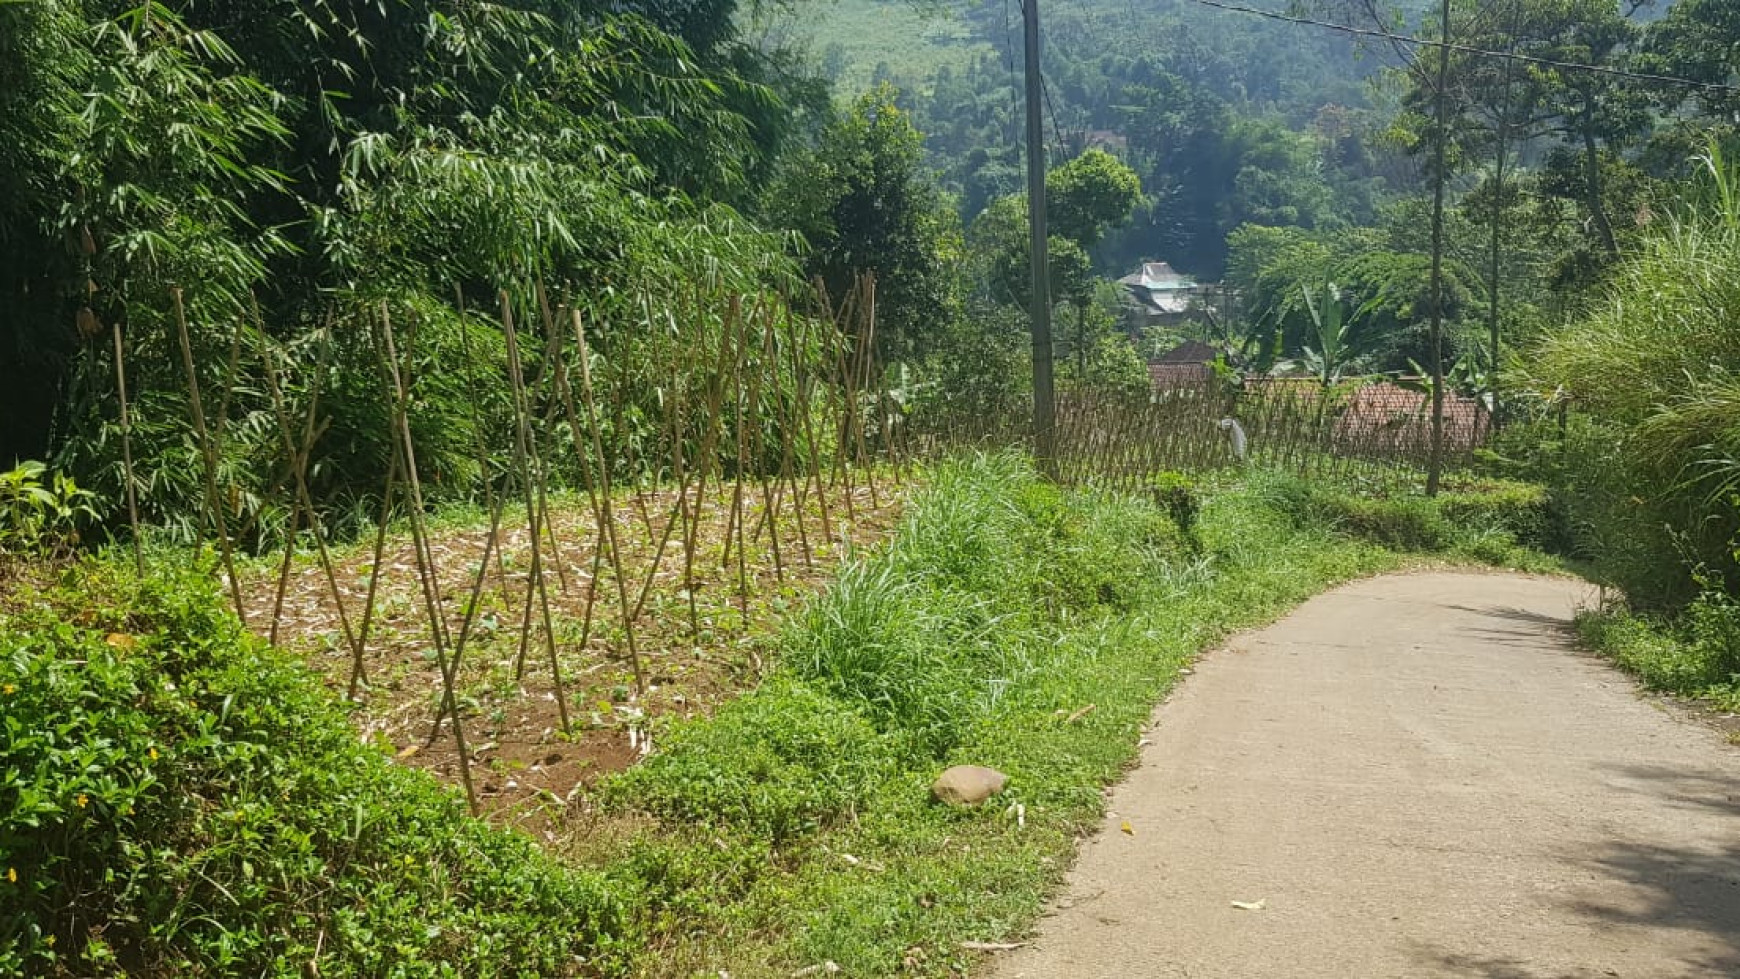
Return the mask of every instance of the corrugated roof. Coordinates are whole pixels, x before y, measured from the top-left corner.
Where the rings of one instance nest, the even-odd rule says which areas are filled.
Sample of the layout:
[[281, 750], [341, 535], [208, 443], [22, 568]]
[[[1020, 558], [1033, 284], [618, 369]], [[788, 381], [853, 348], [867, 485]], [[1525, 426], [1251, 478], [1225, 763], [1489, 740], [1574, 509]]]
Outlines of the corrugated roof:
[[[1398, 443], [1420, 445], [1430, 444], [1431, 406], [1428, 394], [1386, 381], [1361, 387], [1350, 395], [1337, 423], [1337, 437], [1393, 440]], [[1453, 450], [1467, 450], [1479, 444], [1484, 437], [1487, 422], [1485, 410], [1474, 400], [1450, 392], [1444, 399], [1444, 445]]]
[[1220, 357], [1219, 351], [1206, 343], [1196, 340], [1189, 340], [1168, 351], [1151, 363], [1158, 364], [1211, 364]]

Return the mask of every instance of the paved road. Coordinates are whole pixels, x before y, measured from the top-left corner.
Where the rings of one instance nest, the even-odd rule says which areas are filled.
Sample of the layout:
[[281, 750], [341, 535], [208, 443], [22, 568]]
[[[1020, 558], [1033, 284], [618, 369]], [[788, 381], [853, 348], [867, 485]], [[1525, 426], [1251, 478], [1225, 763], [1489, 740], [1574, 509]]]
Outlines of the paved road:
[[1532, 979], [1740, 977], [1740, 747], [1638, 695], [1629, 679], [1567, 647], [1563, 627], [1588, 590], [1570, 582], [1509, 576], [1437, 574], [1385, 576], [1319, 597], [1282, 622], [1209, 655], [1157, 715], [1141, 767], [1115, 792], [1105, 830], [1086, 846], [1062, 896], [1031, 946], [1006, 955], [997, 979], [1075, 977], [1291, 979], [1452, 976]]

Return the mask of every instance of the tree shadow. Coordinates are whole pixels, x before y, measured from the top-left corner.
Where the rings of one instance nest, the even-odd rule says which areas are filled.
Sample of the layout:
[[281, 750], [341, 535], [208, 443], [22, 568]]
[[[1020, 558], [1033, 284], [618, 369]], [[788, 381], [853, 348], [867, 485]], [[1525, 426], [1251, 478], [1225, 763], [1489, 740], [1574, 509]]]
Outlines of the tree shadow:
[[[1504, 645], [1538, 647], [1542, 645], [1568, 641], [1571, 637], [1572, 620], [1513, 606], [1492, 605], [1488, 606], [1448, 605], [1447, 608], [1498, 621], [1488, 625], [1477, 624], [1464, 627], [1461, 632]], [[1507, 628], [1501, 623], [1513, 623], [1523, 628]]]
[[1541, 971], [1524, 960], [1512, 957], [1489, 957], [1456, 953], [1429, 946], [1420, 949], [1417, 956], [1420, 961], [1433, 967], [1434, 973], [1489, 979], [1593, 979], [1601, 974], [1594, 971], [1564, 972], [1551, 972]]
[[1637, 793], [1688, 813], [1691, 818], [1716, 830], [1703, 830], [1704, 845], [1693, 842], [1612, 840], [1569, 857], [1569, 861], [1620, 886], [1610, 890], [1614, 897], [1572, 902], [1567, 907], [1594, 923], [1696, 933], [1706, 951], [1706, 959], [1686, 963], [1698, 970], [1687, 975], [1740, 975], [1740, 779], [1722, 770], [1723, 756], [1713, 755], [1709, 768], [1689, 768], [1652, 764], [1605, 765], [1613, 786]]
[[[1723, 773], [1714, 766], [1708, 770], [1693, 770], [1646, 764], [1600, 765], [1599, 770], [1611, 776], [1619, 787], [1668, 802], [1677, 807], [1705, 810], [1740, 819], [1740, 777]], [[1736, 837], [1740, 839], [1740, 820], [1733, 829]]]
[[1542, 627], [1555, 632], [1561, 632], [1569, 628], [1573, 622], [1573, 618], [1550, 615], [1519, 607], [1494, 605], [1479, 607], [1464, 605], [1448, 605], [1447, 608], [1493, 618]]
[[[1621, 929], [1676, 936], [1662, 941], [1663, 948], [1679, 948], [1680, 953], [1647, 974], [1670, 979], [1740, 975], [1740, 779], [1732, 775], [1726, 756], [1715, 754], [1708, 767], [1635, 764], [1601, 766], [1610, 788], [1643, 796], [1668, 809], [1683, 812], [1689, 828], [1681, 839], [1611, 839], [1566, 850], [1559, 858], [1579, 878], [1594, 877], [1600, 884], [1557, 898], [1557, 914], [1597, 932]], [[1419, 960], [1434, 974], [1485, 977], [1489, 979], [1579, 979], [1609, 975], [1599, 969], [1581, 968], [1569, 972], [1536, 965], [1519, 956], [1464, 953], [1429, 945], [1418, 950]]]
[[1704, 954], [1683, 963], [1688, 975], [1740, 975], [1740, 842], [1732, 842], [1715, 851], [1661, 844], [1610, 843], [1583, 857], [1582, 865], [1628, 885], [1623, 900], [1586, 900], [1569, 903], [1568, 907], [1579, 915], [1605, 925], [1618, 925], [1696, 933], [1703, 938]]

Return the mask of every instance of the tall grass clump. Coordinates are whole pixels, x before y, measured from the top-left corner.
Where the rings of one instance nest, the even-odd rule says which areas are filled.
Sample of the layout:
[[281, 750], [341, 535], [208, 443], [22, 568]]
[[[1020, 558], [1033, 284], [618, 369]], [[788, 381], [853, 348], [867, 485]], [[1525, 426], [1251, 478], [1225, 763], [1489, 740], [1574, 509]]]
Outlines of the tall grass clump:
[[526, 839], [468, 818], [461, 800], [424, 773], [395, 765], [381, 747], [360, 743], [337, 701], [298, 665], [246, 634], [224, 607], [207, 568], [160, 571], [141, 583], [113, 566], [90, 564], [38, 587], [14, 583], [0, 599], [0, 976], [172, 975], [469, 976], [600, 974], [612, 970], [621, 904], [602, 878], [561, 867]]
[[1740, 170], [1713, 148], [1704, 159], [1707, 193], [1664, 221], [1616, 273], [1604, 300], [1584, 319], [1546, 338], [1534, 368], [1541, 386], [1568, 394], [1578, 421], [1568, 424], [1548, 467], [1557, 469], [1556, 489], [1572, 512], [1571, 524], [1596, 573], [1642, 608], [1682, 607], [1699, 592], [1698, 576], [1731, 595], [1740, 587], [1740, 568], [1732, 547], [1740, 530], [1740, 508], [1731, 503], [1740, 487], [1740, 215], [1732, 203], [1740, 197]]
[[1163, 511], [1147, 504], [1114, 497], [1069, 496], [1058, 487], [1038, 480], [1026, 462], [1010, 454], [944, 463], [889, 549], [847, 570], [837, 587], [817, 599], [789, 640], [787, 665], [794, 673], [855, 705], [884, 730], [910, 739], [914, 751], [933, 758], [944, 758], [976, 720], [995, 708], [1001, 693], [1045, 666], [1035, 654], [1046, 638], [1076, 622], [1127, 607], [1147, 580], [1184, 551], [1182, 537]]

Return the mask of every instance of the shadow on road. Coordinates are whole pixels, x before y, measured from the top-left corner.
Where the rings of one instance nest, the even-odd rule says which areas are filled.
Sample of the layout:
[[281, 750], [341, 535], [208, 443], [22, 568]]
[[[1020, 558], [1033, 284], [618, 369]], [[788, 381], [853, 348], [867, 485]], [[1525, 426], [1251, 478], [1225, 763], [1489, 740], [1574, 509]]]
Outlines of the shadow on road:
[[1546, 640], [1555, 639], [1568, 640], [1571, 636], [1571, 620], [1518, 607], [1497, 605], [1479, 607], [1468, 605], [1448, 605], [1449, 608], [1488, 620], [1497, 620], [1517, 624], [1520, 628], [1505, 628], [1497, 626], [1472, 626], [1459, 630], [1466, 634], [1504, 645], [1538, 647]]
[[1613, 783], [1680, 807], [1717, 813], [1729, 825], [1720, 842], [1706, 846], [1612, 841], [1578, 857], [1576, 863], [1621, 885], [1612, 890], [1612, 898], [1574, 903], [1573, 911], [1602, 924], [1694, 932], [1702, 935], [1709, 950], [1707, 960], [1686, 964], [1701, 970], [1687, 975], [1740, 975], [1740, 781], [1714, 772], [1655, 766], [1636, 765], [1609, 767]]
[[1523, 960], [1510, 957], [1487, 957], [1452, 952], [1431, 946], [1423, 946], [1417, 953], [1418, 961], [1435, 975], [1450, 975], [1472, 977], [1476, 979], [1594, 979], [1612, 974], [1595, 970], [1572, 972], [1542, 971]]
[[[1601, 882], [1595, 889], [1581, 888], [1578, 896], [1559, 905], [1595, 931], [1634, 930], [1681, 933], [1692, 941], [1679, 944], [1695, 950], [1677, 961], [1665, 962], [1649, 976], [1667, 979], [1740, 975], [1740, 781], [1716, 771], [1653, 765], [1612, 765], [1599, 768], [1609, 786], [1696, 813], [1708, 825], [1709, 813], [1717, 816], [1719, 830], [1682, 845], [1658, 841], [1611, 840], [1564, 855], [1580, 876], [1592, 876]], [[1611, 975], [1600, 960], [1591, 961], [1571, 972], [1549, 969], [1512, 956], [1494, 957], [1423, 945], [1416, 954], [1426, 973], [1503, 979], [1583, 979]]]

